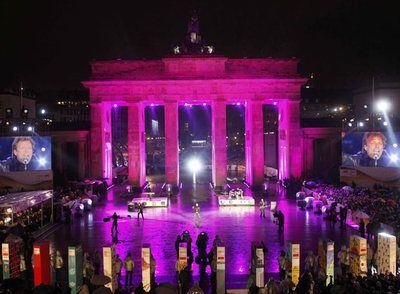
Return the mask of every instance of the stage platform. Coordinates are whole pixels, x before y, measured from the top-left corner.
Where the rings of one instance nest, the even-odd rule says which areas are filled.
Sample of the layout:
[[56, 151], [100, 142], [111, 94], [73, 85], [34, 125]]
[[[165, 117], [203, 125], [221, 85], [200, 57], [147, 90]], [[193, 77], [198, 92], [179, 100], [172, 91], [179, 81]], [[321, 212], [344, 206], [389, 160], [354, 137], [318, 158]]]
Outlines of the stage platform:
[[231, 199], [227, 196], [219, 196], [218, 199], [219, 206], [255, 206], [255, 201], [253, 197], [249, 196], [243, 196], [243, 198]]
[[147, 197], [144, 197], [140, 198], [133, 198], [128, 204], [128, 211], [134, 211], [137, 204], [142, 203], [145, 208], [152, 207], [167, 207], [168, 205], [168, 198], [166, 197], [157, 197], [151, 198]]

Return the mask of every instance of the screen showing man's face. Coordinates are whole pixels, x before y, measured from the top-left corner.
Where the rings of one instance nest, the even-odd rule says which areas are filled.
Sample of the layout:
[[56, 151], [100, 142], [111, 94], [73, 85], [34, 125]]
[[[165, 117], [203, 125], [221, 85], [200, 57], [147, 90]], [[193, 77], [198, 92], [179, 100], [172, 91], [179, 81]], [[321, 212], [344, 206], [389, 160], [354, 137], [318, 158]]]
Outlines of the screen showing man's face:
[[366, 141], [366, 145], [364, 145], [364, 148], [370, 158], [377, 160], [381, 157], [384, 149], [384, 144], [382, 138], [379, 136], [371, 136], [373, 137], [369, 137]]
[[31, 142], [27, 140], [28, 141], [21, 141], [17, 143], [16, 147], [13, 152], [16, 157], [18, 161], [24, 164], [28, 164], [30, 161], [33, 155], [33, 147]]

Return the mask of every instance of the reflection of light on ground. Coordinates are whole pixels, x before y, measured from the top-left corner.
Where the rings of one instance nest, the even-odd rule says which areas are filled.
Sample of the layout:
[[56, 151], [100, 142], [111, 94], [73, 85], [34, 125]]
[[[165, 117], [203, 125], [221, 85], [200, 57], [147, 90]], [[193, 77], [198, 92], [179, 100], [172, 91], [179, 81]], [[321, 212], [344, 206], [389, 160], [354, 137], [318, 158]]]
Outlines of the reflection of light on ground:
[[223, 207], [219, 207], [219, 213], [223, 215], [230, 216], [244, 216], [247, 214], [254, 213], [255, 209], [255, 207], [253, 206], [233, 206], [231, 207], [225, 206]]

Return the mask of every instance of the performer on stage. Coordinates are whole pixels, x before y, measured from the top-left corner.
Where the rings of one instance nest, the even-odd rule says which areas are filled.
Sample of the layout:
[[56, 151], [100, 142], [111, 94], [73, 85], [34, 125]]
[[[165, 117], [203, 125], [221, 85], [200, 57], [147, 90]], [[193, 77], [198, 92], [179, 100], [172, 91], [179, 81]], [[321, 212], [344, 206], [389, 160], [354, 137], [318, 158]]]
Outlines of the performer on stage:
[[192, 208], [195, 214], [194, 217], [194, 222], [196, 227], [200, 227], [201, 225], [201, 224], [200, 207], [198, 203], [196, 203]]
[[260, 211], [260, 216], [261, 218], [265, 218], [265, 211], [266, 205], [264, 201], [264, 199], [261, 199], [259, 207]]

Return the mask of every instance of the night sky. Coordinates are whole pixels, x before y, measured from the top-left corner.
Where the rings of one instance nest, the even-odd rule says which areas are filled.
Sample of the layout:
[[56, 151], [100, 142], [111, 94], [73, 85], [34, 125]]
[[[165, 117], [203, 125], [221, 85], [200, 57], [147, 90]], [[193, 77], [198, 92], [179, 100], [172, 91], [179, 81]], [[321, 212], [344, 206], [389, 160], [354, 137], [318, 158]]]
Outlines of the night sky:
[[202, 34], [205, 39], [216, 47], [217, 53], [230, 57], [301, 57], [300, 70], [305, 76], [314, 71], [318, 83], [323, 86], [348, 87], [360, 81], [370, 79], [372, 75], [387, 76], [398, 74], [400, 67], [400, 22], [399, 11], [393, 1], [323, 1], [319, 0], [297, 1], [189, 1], [114, 1], [54, 0], [34, 1], [0, 0], [0, 87], [14, 87], [22, 79], [26, 88], [30, 88], [38, 92], [46, 90], [69, 90], [81, 88], [80, 81], [88, 79], [90, 71], [89, 64], [90, 59], [115, 59], [160, 58], [169, 54], [174, 43], [184, 40], [188, 20], [193, 9], [198, 9]]

